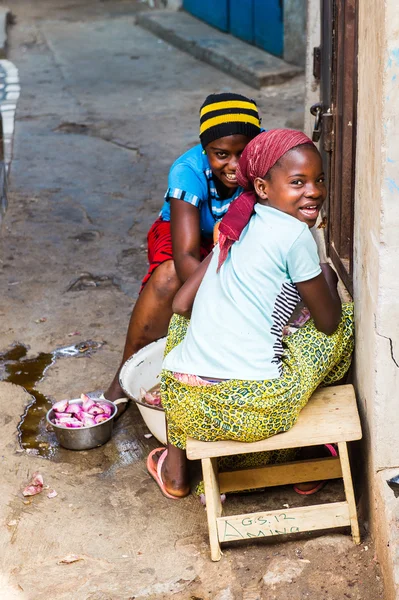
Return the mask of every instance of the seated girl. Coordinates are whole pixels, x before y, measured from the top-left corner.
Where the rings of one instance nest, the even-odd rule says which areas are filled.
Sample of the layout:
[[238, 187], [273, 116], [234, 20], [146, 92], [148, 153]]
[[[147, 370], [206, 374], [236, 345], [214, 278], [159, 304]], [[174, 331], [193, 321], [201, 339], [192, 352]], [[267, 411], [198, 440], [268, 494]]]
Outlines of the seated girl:
[[[227, 440], [254, 442], [288, 430], [294, 425], [300, 412], [318, 386], [330, 384], [342, 379], [350, 365], [353, 346], [353, 305], [342, 305], [337, 292], [337, 276], [328, 264], [320, 264], [316, 245], [309, 228], [314, 226], [326, 196], [325, 182], [320, 154], [309, 138], [299, 131], [278, 129], [261, 133], [245, 147], [237, 169], [237, 181], [246, 190], [231, 206], [220, 226], [219, 244], [177, 293], [173, 305], [175, 314], [170, 325], [162, 376], [161, 393], [167, 419], [168, 447], [155, 450], [148, 457], [147, 468], [168, 498], [180, 498], [190, 493], [185, 446], [187, 436], [206, 441]], [[294, 334], [283, 338], [283, 329], [297, 303], [302, 299], [313, 318]], [[263, 463], [276, 459], [276, 453], [264, 453]]]
[[213, 231], [216, 223], [225, 215], [231, 202], [240, 192], [236, 177], [236, 169], [240, 155], [248, 142], [260, 133], [260, 119], [255, 101], [241, 95], [230, 93], [208, 95], [200, 109], [200, 143], [176, 160], [169, 173], [168, 187], [160, 215], [148, 232], [148, 255], [150, 267], [143, 281], [139, 297], [134, 307], [130, 320], [121, 364], [105, 393], [107, 399], [114, 401], [124, 396], [119, 380], [119, 373], [122, 366], [130, 356], [148, 344], [166, 335], [172, 312], [172, 301], [177, 291], [213, 248]]

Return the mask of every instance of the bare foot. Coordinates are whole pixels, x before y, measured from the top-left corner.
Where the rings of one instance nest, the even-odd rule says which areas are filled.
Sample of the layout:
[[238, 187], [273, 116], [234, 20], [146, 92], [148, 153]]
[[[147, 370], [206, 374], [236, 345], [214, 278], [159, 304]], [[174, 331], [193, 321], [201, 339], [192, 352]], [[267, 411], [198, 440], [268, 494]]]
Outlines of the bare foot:
[[312, 482], [305, 482], [296, 484], [296, 486], [295, 487], [304, 492], [308, 492], [308, 491], [313, 489], [318, 486], [321, 482], [322, 481], [316, 481]]
[[[119, 383], [119, 370], [115, 377], [108, 389], [104, 393], [105, 400], [106, 399], [114, 402], [121, 398], [125, 398], [126, 396], [125, 392], [124, 392]], [[130, 399], [128, 402], [122, 403], [117, 405], [117, 419], [125, 412], [130, 402]]]
[[[302, 459], [307, 460], [317, 458], [325, 458], [327, 454], [327, 456], [331, 456], [332, 454], [328, 447], [323, 445], [321, 446], [305, 447], [301, 449], [301, 453], [300, 455]], [[305, 482], [296, 484], [295, 487], [299, 490], [306, 493], [313, 489], [318, 488], [316, 491], [321, 488], [324, 482], [320, 481], [314, 481], [310, 482]]]
[[118, 399], [126, 396], [126, 395], [121, 386], [119, 382], [119, 369], [118, 371], [109, 387], [108, 388], [104, 393], [105, 398], [111, 401], [114, 401]]
[[[190, 493], [190, 486], [187, 480], [187, 468], [185, 456], [184, 455], [184, 460], [176, 460], [170, 459], [170, 455], [175, 453], [173, 452], [169, 452], [162, 465], [161, 474], [165, 489], [168, 493], [179, 498], [187, 497]], [[154, 465], [157, 465], [159, 459], [164, 450], [161, 450], [153, 455], [153, 459]]]

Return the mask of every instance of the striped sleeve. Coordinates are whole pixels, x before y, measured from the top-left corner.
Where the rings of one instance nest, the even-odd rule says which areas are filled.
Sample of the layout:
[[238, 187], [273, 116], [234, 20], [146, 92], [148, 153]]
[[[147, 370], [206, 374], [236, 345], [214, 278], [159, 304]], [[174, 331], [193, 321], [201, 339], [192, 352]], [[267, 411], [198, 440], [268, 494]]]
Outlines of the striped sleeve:
[[171, 198], [175, 198], [189, 203], [197, 207], [201, 204], [201, 200], [199, 197], [184, 190], [177, 188], [168, 188], [165, 195], [165, 200], [170, 200]]
[[207, 190], [205, 177], [203, 177], [204, 181], [201, 181], [200, 177], [196, 174], [189, 164], [179, 163], [173, 166], [170, 171], [168, 181], [168, 189], [165, 196], [166, 199], [175, 198], [182, 200], [189, 203], [194, 206], [199, 207], [203, 201], [207, 196]]

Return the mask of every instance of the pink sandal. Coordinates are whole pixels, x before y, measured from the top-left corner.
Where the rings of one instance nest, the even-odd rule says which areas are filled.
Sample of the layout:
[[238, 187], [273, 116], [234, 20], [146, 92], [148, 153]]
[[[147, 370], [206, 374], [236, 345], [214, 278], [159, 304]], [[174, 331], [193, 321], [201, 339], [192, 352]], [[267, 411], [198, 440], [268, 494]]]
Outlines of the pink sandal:
[[[319, 481], [314, 487], [310, 489], [305, 491], [300, 489], [295, 485], [293, 487], [294, 490], [297, 494], [306, 496], [315, 494], [316, 493], [323, 488], [327, 481]], [[334, 445], [330, 444], [325, 444], [324, 447], [328, 450], [331, 455], [332, 456], [337, 458], [338, 454]]]
[[[162, 447], [151, 451], [147, 458], [147, 462], [146, 464], [148, 472], [158, 485], [162, 494], [168, 499], [172, 499], [179, 500], [180, 498], [171, 494], [166, 490], [165, 485], [162, 479], [162, 466], [167, 456], [168, 450]], [[154, 464], [153, 457], [155, 454], [160, 452], [163, 451], [158, 460], [157, 465]]]

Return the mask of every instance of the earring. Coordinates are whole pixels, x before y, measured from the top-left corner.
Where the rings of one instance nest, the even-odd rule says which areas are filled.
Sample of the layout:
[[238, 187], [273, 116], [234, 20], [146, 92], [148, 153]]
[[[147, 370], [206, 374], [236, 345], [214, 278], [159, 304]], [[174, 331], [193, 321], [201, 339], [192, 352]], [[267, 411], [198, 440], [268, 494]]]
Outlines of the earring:
[[206, 155], [206, 151], [207, 150], [203, 149], [202, 154], [205, 155]]

